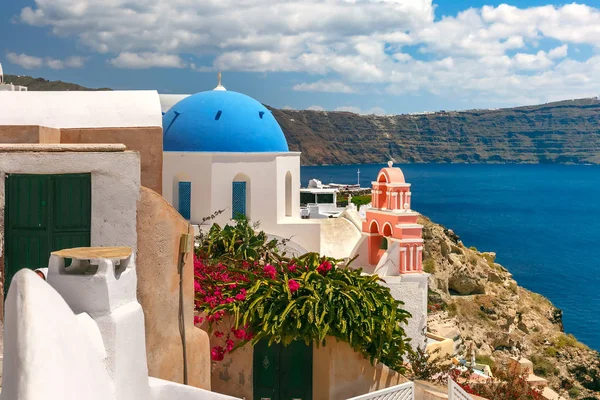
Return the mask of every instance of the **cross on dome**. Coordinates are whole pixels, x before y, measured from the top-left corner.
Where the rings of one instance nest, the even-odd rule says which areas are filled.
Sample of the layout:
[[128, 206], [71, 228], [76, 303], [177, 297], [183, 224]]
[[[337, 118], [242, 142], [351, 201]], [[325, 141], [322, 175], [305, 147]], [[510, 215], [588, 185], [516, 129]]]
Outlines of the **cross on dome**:
[[226, 89], [222, 84], [222, 74], [219, 70], [218, 75], [218, 83], [216, 87], [212, 90], [219, 91], [226, 91]]

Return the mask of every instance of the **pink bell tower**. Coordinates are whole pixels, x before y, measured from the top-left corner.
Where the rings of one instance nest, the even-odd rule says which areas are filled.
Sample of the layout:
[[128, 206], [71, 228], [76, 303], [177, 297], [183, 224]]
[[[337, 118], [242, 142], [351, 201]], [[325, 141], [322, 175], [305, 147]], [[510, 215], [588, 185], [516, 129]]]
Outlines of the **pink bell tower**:
[[376, 181], [372, 182], [372, 208], [366, 212], [366, 219], [363, 223], [362, 231], [368, 235], [368, 244], [369, 264], [377, 266], [385, 253], [394, 248], [399, 251], [390, 252], [390, 256], [394, 257], [393, 261], [398, 267], [398, 275], [407, 274], [422, 273], [422, 252], [423, 248], [422, 225], [417, 223], [419, 213], [411, 210], [411, 197], [410, 184], [405, 182], [403, 172], [390, 161], [388, 167], [380, 170]]

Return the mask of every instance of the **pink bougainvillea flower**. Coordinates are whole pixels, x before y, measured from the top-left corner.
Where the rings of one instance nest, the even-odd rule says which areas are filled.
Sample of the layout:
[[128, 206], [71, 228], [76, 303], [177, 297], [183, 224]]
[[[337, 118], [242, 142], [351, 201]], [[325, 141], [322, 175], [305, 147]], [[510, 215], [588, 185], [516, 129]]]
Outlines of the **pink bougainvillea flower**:
[[237, 339], [244, 339], [246, 335], [246, 331], [242, 329], [237, 329], [237, 330], [233, 328], [232, 331]]
[[219, 346], [216, 346], [211, 349], [211, 359], [214, 361], [221, 361], [223, 360], [225, 351], [224, 351], [223, 347]]
[[297, 268], [297, 266], [293, 264], [288, 266], [288, 271], [294, 273], [292, 272], [296, 272]]
[[218, 338], [222, 337], [224, 334], [223, 332], [219, 331], [215, 331], [214, 335]]
[[202, 323], [204, 319], [201, 317], [197, 315], [195, 316], [194, 317], [194, 324], [200, 324]]
[[233, 350], [234, 346], [234, 341], [230, 339], [229, 338], [226, 342], [226, 348], [227, 352], [231, 352]]
[[244, 293], [238, 293], [237, 295], [236, 293], [235, 300], [242, 301], [246, 299], [246, 297]]
[[317, 269], [317, 270], [320, 274], [324, 275], [333, 268], [331, 263], [327, 261], [323, 261], [319, 266]]
[[291, 293], [295, 293], [300, 287], [300, 284], [296, 281], [292, 279], [291, 278], [288, 282], [288, 287]]
[[270, 278], [271, 279], [275, 279], [277, 273], [275, 267], [269, 264], [267, 264], [263, 269], [264, 274]]

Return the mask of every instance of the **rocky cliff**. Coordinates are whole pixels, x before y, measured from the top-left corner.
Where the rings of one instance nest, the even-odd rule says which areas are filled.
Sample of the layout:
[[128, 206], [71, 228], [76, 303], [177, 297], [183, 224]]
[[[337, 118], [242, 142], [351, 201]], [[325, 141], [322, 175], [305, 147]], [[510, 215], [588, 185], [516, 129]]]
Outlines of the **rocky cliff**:
[[303, 165], [383, 163], [391, 159], [397, 162], [539, 163], [600, 163], [600, 100], [591, 98], [524, 107], [494, 110], [477, 110], [458, 112], [441, 112], [424, 114], [387, 116], [359, 115], [347, 112], [304, 111], [272, 109], [274, 114], [286, 134], [290, 149], [302, 152]]
[[[421, 163], [430, 162], [507, 163], [585, 163], [600, 164], [600, 101], [595, 98], [550, 103], [541, 105], [493, 110], [474, 110], [458, 112], [444, 112], [389, 116], [361, 115], [345, 112], [271, 109], [286, 135], [291, 150], [302, 151], [302, 165], [383, 163], [388, 161]], [[5, 81], [25, 86], [32, 91], [65, 90], [111, 90], [106, 88], [91, 89], [75, 84], [25, 76], [5, 75]]]
[[473, 248], [467, 248], [453, 232], [423, 217], [419, 222], [424, 225], [424, 270], [431, 274], [429, 282], [429, 330], [458, 341], [463, 351], [474, 347], [479, 362], [501, 366], [512, 356], [522, 356], [534, 361], [534, 373], [547, 379], [551, 387], [567, 398], [582, 399], [600, 399], [600, 355], [564, 332], [562, 324], [562, 312], [544, 297], [520, 287], [507, 269], [495, 262], [495, 253], [482, 253]]

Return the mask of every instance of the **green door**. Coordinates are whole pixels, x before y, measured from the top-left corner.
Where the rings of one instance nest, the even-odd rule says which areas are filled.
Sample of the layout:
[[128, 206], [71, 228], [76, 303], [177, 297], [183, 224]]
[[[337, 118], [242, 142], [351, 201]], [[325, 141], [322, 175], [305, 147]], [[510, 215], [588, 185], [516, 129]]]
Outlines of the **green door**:
[[268, 399], [273, 400], [312, 400], [312, 346], [307, 346], [302, 342], [298, 341], [286, 346], [275, 344], [267, 347], [267, 341], [261, 341], [254, 348], [253, 378], [254, 390], [254, 400]]
[[5, 188], [6, 195], [5, 214], [5, 274], [4, 291], [6, 295], [13, 274], [23, 268], [33, 269], [47, 267], [51, 251], [74, 247], [90, 246], [91, 204], [91, 174], [39, 175], [24, 175], [16, 174], [7, 176]]

